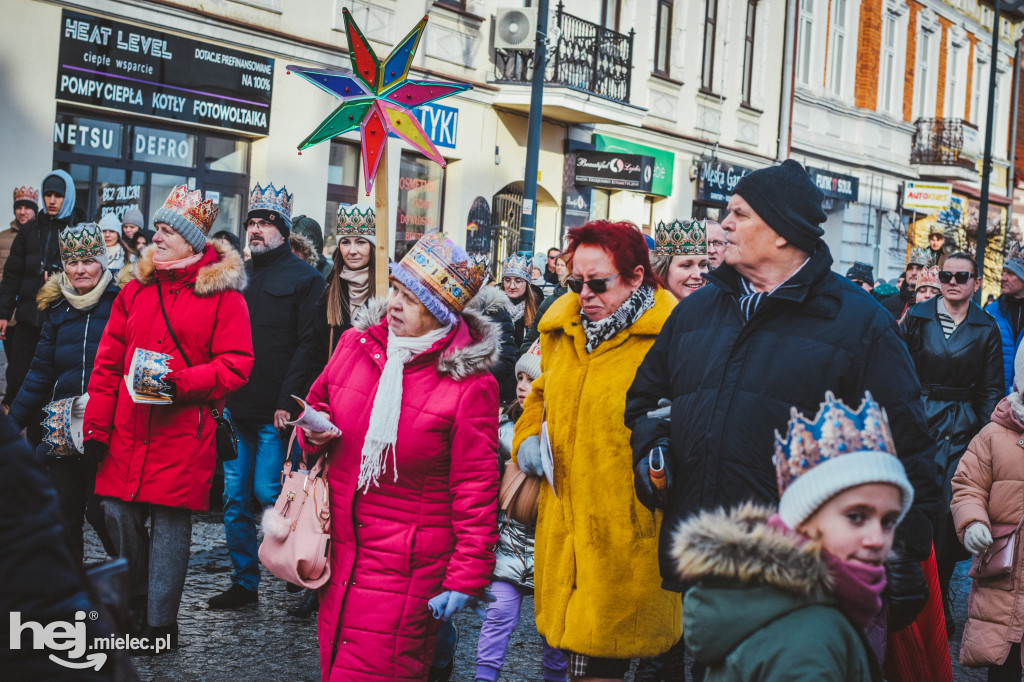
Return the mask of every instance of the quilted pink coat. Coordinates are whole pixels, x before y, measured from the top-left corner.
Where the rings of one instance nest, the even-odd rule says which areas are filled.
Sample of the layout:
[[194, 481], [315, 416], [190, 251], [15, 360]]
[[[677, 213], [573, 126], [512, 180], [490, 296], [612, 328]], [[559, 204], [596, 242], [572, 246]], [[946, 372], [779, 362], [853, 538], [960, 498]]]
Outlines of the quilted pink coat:
[[373, 301], [356, 316], [355, 327], [344, 334], [328, 365], [312, 387], [307, 401], [329, 413], [344, 435], [330, 444], [328, 464], [332, 519], [331, 580], [320, 592], [319, 633], [322, 679], [337, 682], [426, 681], [440, 625], [429, 613], [427, 601], [446, 589], [481, 596], [493, 571], [498, 481], [496, 462], [498, 401], [496, 380], [487, 372], [498, 356], [499, 332], [494, 325], [469, 313], [447, 337], [408, 363], [404, 371], [402, 404], [396, 448], [398, 478], [395, 482], [390, 462], [377, 487], [364, 494], [356, 490], [361, 451], [375, 393], [386, 358], [387, 329], [382, 301]]

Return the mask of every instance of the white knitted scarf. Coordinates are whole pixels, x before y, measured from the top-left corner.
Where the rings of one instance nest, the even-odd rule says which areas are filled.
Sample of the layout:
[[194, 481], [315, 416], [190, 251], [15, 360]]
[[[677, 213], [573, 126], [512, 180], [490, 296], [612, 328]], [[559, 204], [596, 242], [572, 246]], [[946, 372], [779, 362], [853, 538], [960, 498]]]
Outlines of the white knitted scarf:
[[373, 402], [369, 423], [362, 450], [360, 471], [357, 487], [365, 493], [371, 486], [378, 486], [378, 479], [385, 471], [389, 454], [393, 464], [394, 481], [397, 481], [396, 441], [402, 404], [404, 366], [417, 355], [426, 351], [450, 332], [451, 326], [445, 326], [417, 337], [399, 337], [389, 330], [386, 353], [387, 359], [381, 375]]

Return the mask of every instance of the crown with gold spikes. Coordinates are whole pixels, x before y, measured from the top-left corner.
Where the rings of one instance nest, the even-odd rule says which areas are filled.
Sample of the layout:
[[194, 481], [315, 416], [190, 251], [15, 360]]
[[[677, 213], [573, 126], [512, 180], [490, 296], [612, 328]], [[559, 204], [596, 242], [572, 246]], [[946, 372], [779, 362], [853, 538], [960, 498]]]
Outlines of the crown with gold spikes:
[[456, 324], [464, 307], [477, 293], [485, 280], [488, 262], [486, 257], [469, 255], [460, 247], [437, 231], [426, 234], [414, 244], [400, 263], [390, 265], [391, 275], [411, 290], [439, 321], [446, 324]]
[[1024, 265], [1024, 244], [1018, 241], [1013, 241], [1010, 245], [1006, 258], [1006, 260], [1015, 261], [1017, 264]]
[[182, 219], [201, 231], [204, 235], [208, 234], [214, 223], [219, 212], [219, 206], [215, 205], [212, 200], [203, 200], [203, 195], [201, 190], [189, 191], [185, 184], [174, 188], [161, 207], [154, 216], [153, 222], [165, 222], [180, 232], [179, 227]]
[[376, 233], [375, 222], [375, 208], [368, 204], [340, 204], [337, 213], [336, 233], [337, 237], [361, 237], [375, 242]]
[[279, 214], [283, 217], [286, 223], [290, 223], [293, 203], [293, 195], [288, 193], [285, 186], [278, 191], [271, 182], [264, 188], [258, 182], [250, 192], [248, 212], [261, 210]]
[[663, 221], [659, 221], [656, 226], [655, 237], [655, 256], [679, 256], [708, 255], [706, 225], [696, 219], [688, 221], [675, 220], [667, 224]]
[[532, 281], [532, 261], [529, 256], [516, 254], [512, 254], [505, 260], [502, 270], [502, 277], [516, 277], [524, 280], [528, 282]]
[[13, 199], [15, 204], [20, 201], [26, 201], [34, 203], [37, 207], [39, 204], [39, 191], [33, 187], [23, 186], [21, 187], [16, 187], [13, 192]]
[[106, 248], [100, 226], [95, 223], [81, 223], [74, 226], [70, 226], [62, 230], [59, 235], [59, 246], [62, 260], [65, 264], [76, 261], [98, 258], [106, 255]]
[[822, 404], [813, 420], [807, 420], [793, 406], [788, 424], [788, 432], [785, 438], [775, 431], [775, 453], [773, 459], [776, 469], [780, 496], [802, 475], [821, 464], [851, 453], [864, 451], [881, 452], [896, 456], [895, 446], [885, 413], [867, 392], [860, 406], [856, 411], [852, 410], [828, 391]]
[[907, 261], [907, 265], [919, 265], [923, 267], [927, 266], [932, 261], [927, 249], [921, 248], [913, 248], [910, 253], [909, 257]]
[[931, 266], [923, 269], [918, 275], [917, 288], [919, 289], [925, 286], [931, 287], [937, 290], [940, 290], [940, 283], [938, 278], [938, 274], [940, 270], [939, 266]]

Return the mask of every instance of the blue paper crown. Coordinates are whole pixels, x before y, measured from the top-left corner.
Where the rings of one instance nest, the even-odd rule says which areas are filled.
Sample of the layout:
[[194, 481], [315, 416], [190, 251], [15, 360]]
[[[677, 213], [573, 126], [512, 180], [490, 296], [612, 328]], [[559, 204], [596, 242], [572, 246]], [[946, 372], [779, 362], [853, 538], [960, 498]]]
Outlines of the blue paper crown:
[[502, 277], [518, 277], [528, 282], [532, 281], [532, 261], [530, 257], [523, 255], [513, 254], [506, 259], [503, 265], [502, 272]]
[[250, 193], [249, 202], [249, 211], [264, 210], [280, 214], [289, 223], [292, 211], [293, 195], [287, 193], [285, 186], [278, 191], [271, 182], [264, 189], [258, 182]]
[[775, 436], [775, 453], [773, 459], [775, 465], [780, 496], [799, 477], [816, 466], [846, 454], [861, 451], [885, 452], [895, 456], [896, 450], [885, 413], [867, 391], [859, 408], [855, 411], [851, 409], [829, 391], [813, 420], [806, 420], [795, 407], [791, 408], [791, 417], [788, 423], [788, 433], [784, 439], [776, 429]]

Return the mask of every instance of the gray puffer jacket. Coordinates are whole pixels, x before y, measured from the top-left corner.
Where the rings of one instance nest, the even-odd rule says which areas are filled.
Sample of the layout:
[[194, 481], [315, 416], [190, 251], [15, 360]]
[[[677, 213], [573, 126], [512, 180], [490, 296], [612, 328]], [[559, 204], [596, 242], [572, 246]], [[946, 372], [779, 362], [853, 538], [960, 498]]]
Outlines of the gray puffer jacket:
[[[499, 510], [498, 517], [499, 540], [495, 549], [496, 563], [493, 579], [512, 584], [522, 589], [532, 592], [534, 588], [534, 542], [535, 526], [528, 526], [508, 518], [504, 511]], [[507, 415], [502, 414], [499, 419], [499, 462], [502, 472], [510, 458], [515, 424]]]

